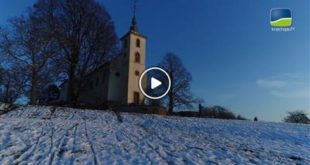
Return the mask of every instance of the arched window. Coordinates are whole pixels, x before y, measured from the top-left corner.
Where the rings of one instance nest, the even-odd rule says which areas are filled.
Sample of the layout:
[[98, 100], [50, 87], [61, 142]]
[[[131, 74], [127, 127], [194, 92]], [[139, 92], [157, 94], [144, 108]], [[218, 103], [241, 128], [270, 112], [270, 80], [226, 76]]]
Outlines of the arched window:
[[137, 52], [135, 55], [135, 61], [136, 63], [140, 63], [140, 54]]
[[136, 39], [136, 47], [140, 47], [140, 39]]
[[134, 103], [137, 105], [139, 105], [140, 101], [140, 93], [138, 92], [134, 92]]

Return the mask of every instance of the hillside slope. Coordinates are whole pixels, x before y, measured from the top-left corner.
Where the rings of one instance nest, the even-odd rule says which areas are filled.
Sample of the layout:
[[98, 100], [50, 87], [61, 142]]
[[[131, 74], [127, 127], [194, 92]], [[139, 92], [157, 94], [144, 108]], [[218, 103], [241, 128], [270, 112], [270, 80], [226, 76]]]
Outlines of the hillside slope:
[[116, 116], [111, 112], [88, 110], [82, 110], [66, 108], [40, 107], [23, 107], [2, 115], [0, 119], [0, 164], [26, 164], [30, 163], [39, 164], [125, 164], [146, 164], [150, 163], [169, 164], [252, 164], [310, 164], [310, 127], [306, 125], [243, 121], [238, 121], [192, 118], [168, 117], [153, 115], [132, 114], [122, 113], [121, 115], [123, 122], [119, 122]]

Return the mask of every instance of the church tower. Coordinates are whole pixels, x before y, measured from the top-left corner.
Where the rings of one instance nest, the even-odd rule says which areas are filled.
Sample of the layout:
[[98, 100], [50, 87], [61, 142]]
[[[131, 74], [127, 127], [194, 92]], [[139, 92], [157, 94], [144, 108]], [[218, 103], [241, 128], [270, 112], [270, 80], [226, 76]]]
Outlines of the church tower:
[[121, 37], [123, 54], [127, 55], [128, 61], [128, 72], [127, 93], [127, 104], [135, 103], [136, 104], [143, 104], [144, 102], [144, 97], [139, 88], [139, 78], [145, 69], [146, 53], [146, 42], [147, 38], [139, 33], [136, 18], [134, 13], [132, 20], [129, 32], [123, 37], [122, 38]]
[[135, 104], [139, 105], [144, 103], [144, 96], [139, 88], [139, 79], [141, 75], [145, 69], [146, 53], [146, 43], [147, 37], [139, 33], [138, 27], [135, 14], [135, 2], [134, 4], [133, 11], [133, 15], [130, 28], [128, 32], [121, 38], [121, 42], [122, 46], [120, 55], [119, 55], [111, 61], [110, 68], [108, 94], [108, 101], [115, 104], [122, 105]]

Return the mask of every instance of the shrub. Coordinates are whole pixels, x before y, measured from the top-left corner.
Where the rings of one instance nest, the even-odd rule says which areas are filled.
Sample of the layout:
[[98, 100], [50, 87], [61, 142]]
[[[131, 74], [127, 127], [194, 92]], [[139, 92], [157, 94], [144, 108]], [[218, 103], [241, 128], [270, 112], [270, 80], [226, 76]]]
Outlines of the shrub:
[[284, 119], [284, 122], [293, 123], [297, 123], [310, 124], [310, 119], [308, 118], [306, 113], [302, 111], [296, 110], [298, 111], [288, 112], [288, 117], [287, 115]]
[[[227, 119], [237, 119], [237, 118], [234, 113], [233, 113], [227, 109], [223, 107], [219, 106], [210, 106], [212, 107], [207, 107], [201, 110], [201, 116], [204, 117], [212, 118]], [[242, 116], [238, 117], [241, 118], [241, 117]]]

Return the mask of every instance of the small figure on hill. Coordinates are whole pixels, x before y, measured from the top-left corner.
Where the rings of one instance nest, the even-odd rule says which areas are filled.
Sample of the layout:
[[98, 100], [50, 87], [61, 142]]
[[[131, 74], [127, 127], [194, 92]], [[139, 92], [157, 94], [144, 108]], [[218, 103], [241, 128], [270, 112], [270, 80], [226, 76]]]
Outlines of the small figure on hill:
[[259, 120], [258, 119], [257, 117], [254, 117], [254, 120], [255, 122]]
[[201, 117], [201, 113], [203, 109], [202, 105], [200, 103], [198, 106], [199, 113], [199, 117]]

